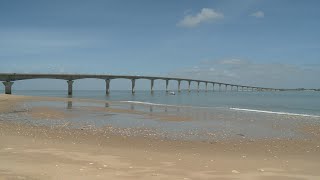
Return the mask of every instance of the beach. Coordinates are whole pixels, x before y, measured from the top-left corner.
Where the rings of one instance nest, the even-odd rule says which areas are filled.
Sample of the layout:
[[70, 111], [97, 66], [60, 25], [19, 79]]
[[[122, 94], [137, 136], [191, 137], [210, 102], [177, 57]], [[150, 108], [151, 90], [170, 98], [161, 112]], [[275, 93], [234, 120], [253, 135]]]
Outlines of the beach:
[[268, 114], [261, 114], [254, 112], [228, 111], [219, 109], [215, 109], [154, 105], [102, 101], [90, 99], [21, 96], [11, 95], [0, 95], [0, 179], [263, 179], [320, 179], [320, 128], [319, 117], [307, 117], [296, 115]]
[[320, 180], [320, 22], [320, 1], [234, 0], [145, 1], [61, 0], [50, 1], [28, 0], [2, 0], [0, 6], [0, 180], [222, 180]]

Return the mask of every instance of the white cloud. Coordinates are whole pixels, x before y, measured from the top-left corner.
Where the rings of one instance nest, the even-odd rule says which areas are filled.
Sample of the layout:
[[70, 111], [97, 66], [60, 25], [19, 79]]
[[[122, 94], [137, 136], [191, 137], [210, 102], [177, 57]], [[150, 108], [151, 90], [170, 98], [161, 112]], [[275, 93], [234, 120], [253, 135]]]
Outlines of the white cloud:
[[262, 11], [258, 11], [253, 13], [250, 15], [257, 18], [264, 18], [264, 12]]
[[200, 24], [202, 23], [206, 23], [211, 22], [215, 20], [221, 19], [225, 16], [223, 14], [215, 11], [215, 10], [208, 8], [203, 8], [198, 14], [194, 15], [186, 15], [178, 24], [178, 26], [186, 27], [190, 28], [195, 27]]

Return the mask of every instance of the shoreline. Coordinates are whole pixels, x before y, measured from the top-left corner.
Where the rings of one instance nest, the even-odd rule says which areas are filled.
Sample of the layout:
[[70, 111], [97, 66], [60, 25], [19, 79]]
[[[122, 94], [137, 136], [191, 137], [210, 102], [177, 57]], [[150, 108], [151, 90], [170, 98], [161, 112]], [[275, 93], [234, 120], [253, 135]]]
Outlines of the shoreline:
[[[0, 179], [92, 179], [224, 179], [320, 179], [320, 174], [318, 170], [320, 166], [320, 126], [310, 126], [300, 127], [302, 131], [308, 132], [310, 136], [303, 138], [273, 138], [251, 139], [240, 136], [234, 139], [225, 139], [221, 141], [190, 141], [166, 139], [156, 136], [134, 136], [114, 133], [105, 127], [99, 128], [71, 128], [62, 124], [50, 127], [7, 120], [0, 116]], [[12, 96], [0, 95], [0, 114], [11, 111], [21, 102], [40, 101], [55, 101], [64, 102], [70, 99], [62, 98], [47, 98]], [[44, 113], [45, 109], [42, 109], [40, 113]], [[87, 108], [88, 112], [94, 109]], [[94, 110], [101, 112], [99, 108]], [[163, 119], [159, 121], [168, 122]]]

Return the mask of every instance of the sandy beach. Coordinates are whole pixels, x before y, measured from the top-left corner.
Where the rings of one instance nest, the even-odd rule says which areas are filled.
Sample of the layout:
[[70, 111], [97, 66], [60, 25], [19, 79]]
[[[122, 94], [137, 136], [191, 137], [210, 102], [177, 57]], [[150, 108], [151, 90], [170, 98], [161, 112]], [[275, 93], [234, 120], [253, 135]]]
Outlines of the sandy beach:
[[[213, 140], [196, 140], [165, 138], [146, 128], [133, 129], [108, 126], [99, 126], [88, 123], [84, 126], [72, 125], [64, 120], [72, 119], [77, 120], [84, 116], [80, 112], [87, 114], [91, 112], [102, 113], [105, 117], [121, 114], [131, 117], [137, 116], [145, 120], [154, 119], [161, 122], [181, 123], [195, 121], [194, 112], [190, 114], [181, 114], [173, 111], [163, 112], [141, 110], [137, 108], [118, 108], [110, 103], [112, 107], [75, 106], [73, 111], [68, 111], [68, 102], [77, 103], [99, 103], [104, 104], [108, 102], [93, 100], [21, 96], [7, 95], [0, 95], [0, 179], [186, 179], [293, 179], [320, 179], [320, 126], [316, 123], [300, 123], [289, 127], [297, 134], [301, 133], [301, 136], [286, 137], [278, 136], [264, 138], [246, 137], [246, 132], [237, 133], [229, 138]], [[23, 103], [44, 102], [59, 102], [66, 103], [67, 107], [61, 108], [48, 104], [41, 106], [30, 106], [24, 107]], [[281, 124], [277, 127], [271, 120], [270, 124], [255, 122], [264, 126], [272, 126], [274, 131], [281, 132], [288, 127]], [[240, 113], [229, 115], [231, 119], [235, 116], [243, 117]], [[284, 117], [290, 120], [301, 118], [296, 116]], [[224, 133], [216, 130], [217, 138]], [[32, 121], [27, 121], [25, 117], [32, 118]], [[252, 122], [256, 121], [249, 116]], [[207, 115], [210, 120], [211, 114]], [[45, 122], [39, 124], [34, 122]], [[318, 119], [311, 119], [312, 122]]]

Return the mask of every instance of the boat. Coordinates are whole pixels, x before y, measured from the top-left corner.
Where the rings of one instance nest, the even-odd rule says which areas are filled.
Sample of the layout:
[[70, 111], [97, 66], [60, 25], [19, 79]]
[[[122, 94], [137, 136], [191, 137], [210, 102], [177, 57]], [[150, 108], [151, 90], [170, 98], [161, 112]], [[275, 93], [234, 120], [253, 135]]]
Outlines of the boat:
[[176, 92], [172, 91], [168, 94], [173, 95], [175, 95], [175, 93]]

